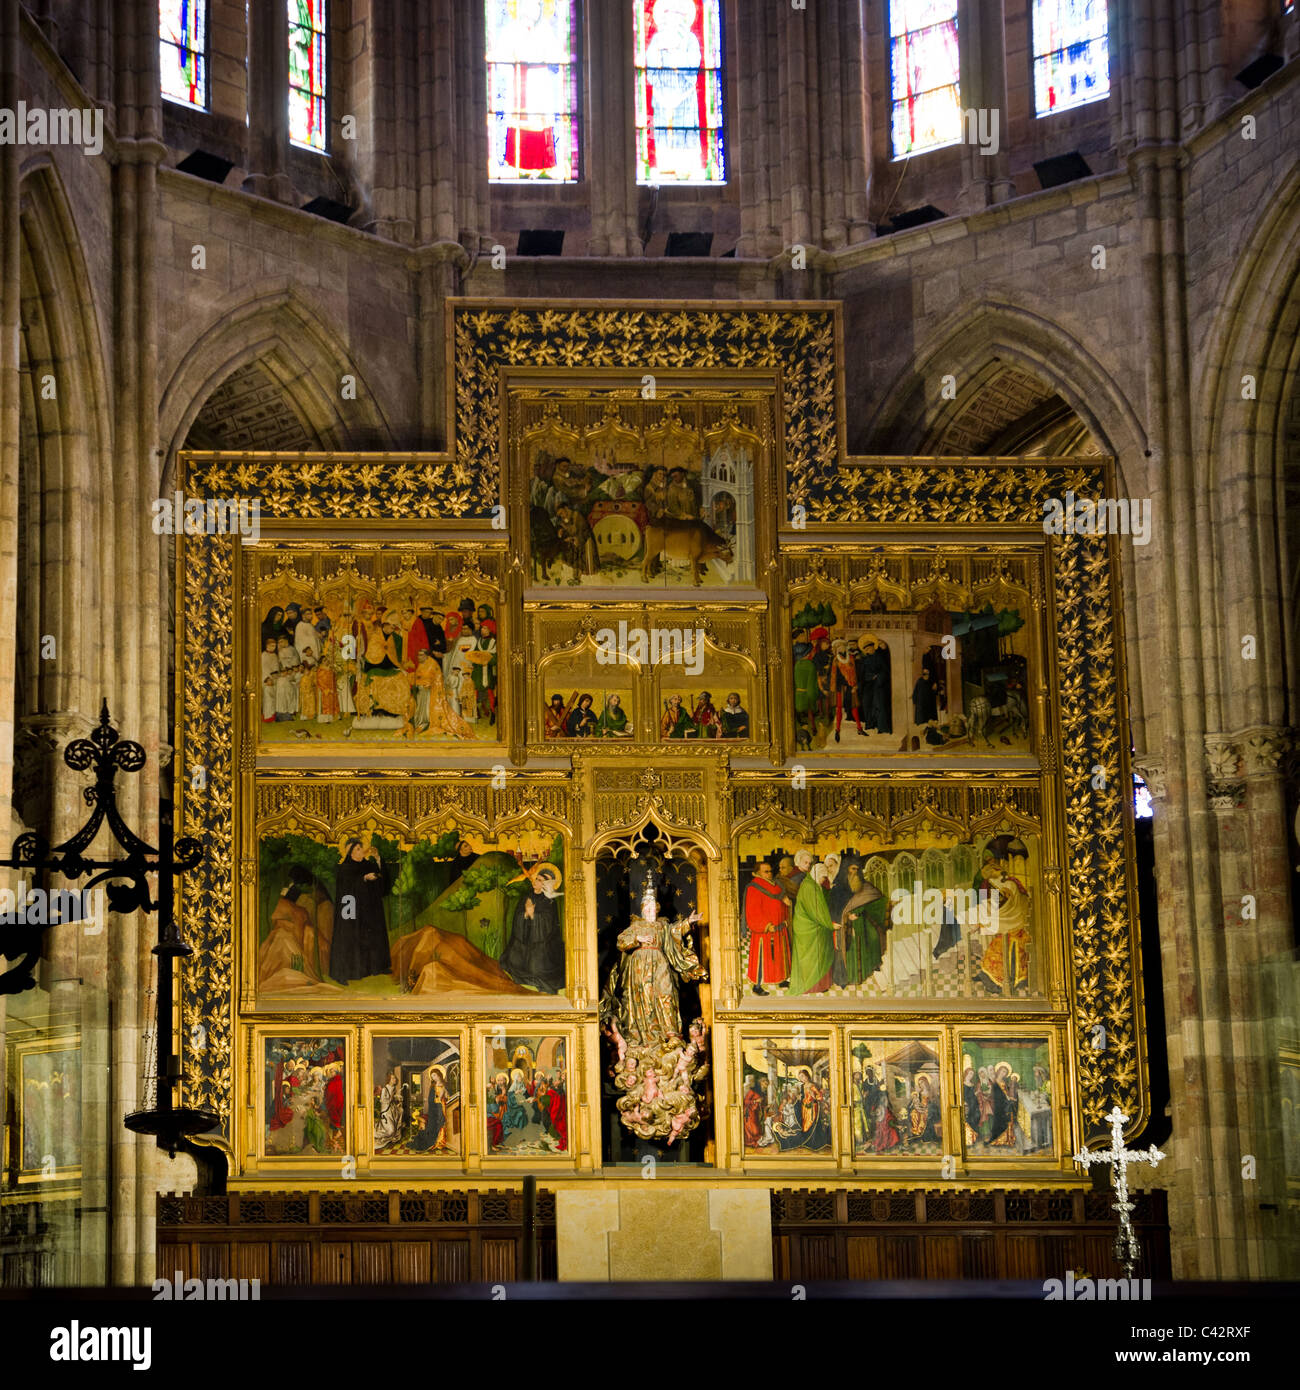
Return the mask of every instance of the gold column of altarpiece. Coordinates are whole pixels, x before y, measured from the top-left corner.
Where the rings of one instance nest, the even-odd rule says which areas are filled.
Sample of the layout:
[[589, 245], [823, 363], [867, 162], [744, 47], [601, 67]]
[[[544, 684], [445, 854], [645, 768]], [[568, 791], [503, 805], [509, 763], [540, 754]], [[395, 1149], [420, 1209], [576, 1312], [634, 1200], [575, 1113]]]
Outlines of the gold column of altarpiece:
[[[703, 866], [712, 1040], [714, 1164], [736, 1178], [1020, 1185], [1078, 1177], [1069, 1157], [1116, 1103], [1141, 1127], [1148, 1102], [1135, 907], [1119, 566], [1111, 538], [1043, 534], [1044, 499], [1114, 495], [1107, 460], [849, 458], [844, 455], [841, 317], [835, 304], [595, 303], [516, 305], [464, 300], [449, 314], [447, 454], [186, 453], [181, 464], [188, 497], [260, 499], [261, 539], [189, 534], [178, 539], [177, 740], [182, 832], [203, 839], [209, 858], [182, 882], [182, 927], [195, 948], [177, 1010], [186, 1103], [217, 1110], [234, 1177], [285, 1184], [599, 1173], [601, 1165], [595, 862], [650, 822]], [[411, 846], [451, 834], [489, 856], [563, 845], [565, 987], [557, 994], [440, 991], [441, 965], [373, 1000], [300, 980], [295, 959], [260, 989], [259, 841], [290, 833], [338, 850], [352, 837]], [[263, 714], [259, 624], [273, 602], [401, 614], [487, 604], [496, 624], [497, 722], [459, 740], [406, 730], [314, 729], [283, 740]], [[973, 933], [940, 961], [927, 938], [894, 932], [886, 972], [816, 994], [754, 993], [740, 904], [759, 857], [782, 869], [803, 848], [826, 864], [847, 850], [876, 884], [970, 885], [982, 862], [1010, 862], [1028, 904], [1021, 954], [1005, 946], [1001, 995], [976, 982], [984, 939]], [[450, 1149], [389, 1158], [376, 1151], [372, 1048], [396, 1036], [436, 1035], [460, 1058], [458, 1135]], [[490, 1150], [484, 1110], [502, 1035], [564, 1062], [568, 1142], [527, 1158]], [[824, 630], [856, 651], [887, 647], [893, 664], [893, 730], [832, 742], [833, 709], [796, 710], [796, 641], [816, 649]], [[268, 1139], [268, 1041], [311, 1038], [347, 1090], [339, 1152], [276, 1154]], [[958, 614], [968, 642], [989, 616], [1015, 631], [983, 633], [1022, 699], [995, 709], [950, 674], [944, 745], [927, 742], [912, 686]], [[808, 1062], [829, 1102], [829, 1131], [813, 1152], [749, 1143], [744, 1098], [747, 1076], [795, 1073]], [[707, 525], [680, 534], [732, 538], [727, 560], [675, 556], [641, 567], [635, 489], [671, 487], [677, 466], [692, 480]], [[1002, 1066], [1039, 1110], [1017, 1145], [994, 1152], [968, 1126], [973, 1075]], [[929, 1140], [870, 1131], [858, 1100], [867, 1068], [901, 1093], [923, 1076], [941, 1103]], [[545, 518], [547, 487], [581, 491], [602, 554], [629, 556], [626, 567], [592, 575], [560, 558]], [[617, 692], [632, 733], [619, 738], [546, 738], [544, 705], [586, 689], [601, 703]], [[736, 692], [748, 717], [738, 738], [664, 738], [675, 692], [689, 705]], [[607, 663], [600, 642], [620, 626], [701, 635], [701, 650]]]

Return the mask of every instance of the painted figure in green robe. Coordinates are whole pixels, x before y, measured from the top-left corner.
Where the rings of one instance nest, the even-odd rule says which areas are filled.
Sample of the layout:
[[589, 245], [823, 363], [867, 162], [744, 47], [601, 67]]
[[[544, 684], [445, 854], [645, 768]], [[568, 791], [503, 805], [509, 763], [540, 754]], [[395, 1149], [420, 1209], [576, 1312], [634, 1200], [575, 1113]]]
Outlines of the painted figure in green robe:
[[661, 719], [661, 739], [683, 739], [693, 736], [697, 730], [689, 714], [682, 704], [682, 696], [675, 694], [668, 697], [664, 714]]
[[799, 638], [807, 634], [797, 633], [793, 651], [794, 661], [793, 676], [796, 737], [801, 746], [809, 746], [816, 733], [816, 710], [820, 691], [816, 668], [811, 658], [812, 650], [811, 644]]
[[625, 735], [628, 730], [628, 717], [621, 705], [621, 697], [615, 693], [607, 697], [604, 708], [597, 720], [595, 731], [596, 737], [620, 737]]
[[826, 886], [828, 875], [825, 864], [812, 864], [812, 854], [802, 849], [795, 856], [795, 867], [806, 872], [796, 899], [791, 930], [792, 960], [789, 988], [791, 996], [824, 992], [831, 985], [834, 954], [833, 927]]
[[864, 983], [880, 968], [887, 931], [889, 901], [874, 885], [867, 883], [847, 901], [844, 907], [842, 920], [846, 973], [849, 984]]

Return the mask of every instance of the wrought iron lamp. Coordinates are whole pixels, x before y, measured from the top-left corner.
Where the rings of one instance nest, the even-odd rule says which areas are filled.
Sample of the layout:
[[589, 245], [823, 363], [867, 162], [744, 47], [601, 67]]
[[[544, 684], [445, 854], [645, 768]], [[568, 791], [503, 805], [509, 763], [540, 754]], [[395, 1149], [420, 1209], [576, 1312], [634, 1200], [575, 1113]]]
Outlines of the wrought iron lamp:
[[[172, 1155], [185, 1137], [208, 1132], [220, 1125], [219, 1117], [211, 1111], [173, 1106], [173, 1089], [180, 1079], [179, 1062], [172, 1044], [174, 961], [193, 952], [181, 939], [174, 920], [174, 876], [198, 865], [205, 853], [200, 842], [188, 836], [174, 842], [171, 801], [160, 803], [160, 847], [151, 847], [127, 826], [116, 804], [115, 778], [118, 772], [139, 773], [147, 760], [142, 746], [122, 738], [111, 725], [106, 699], [97, 725], [88, 738], [74, 740], [64, 751], [64, 762], [75, 771], [95, 770], [95, 782], [83, 789], [83, 798], [93, 811], [81, 830], [55, 847], [37, 832], [25, 832], [16, 839], [10, 859], [0, 859], [0, 866], [42, 874], [56, 874], [75, 881], [89, 874], [81, 895], [103, 885], [110, 911], [123, 914], [138, 910], [158, 916], [158, 998], [157, 1002], [158, 1086], [154, 1108], [131, 1113], [124, 1122], [132, 1132], [156, 1135], [158, 1144]], [[28, 922], [21, 911], [16, 922], [0, 922], [0, 956], [13, 963], [0, 976], [0, 994], [19, 993], [35, 986], [35, 970], [49, 921]], [[115, 859], [88, 858], [86, 854], [105, 822], [126, 857]], [[158, 873], [158, 901], [151, 897], [147, 874]]]

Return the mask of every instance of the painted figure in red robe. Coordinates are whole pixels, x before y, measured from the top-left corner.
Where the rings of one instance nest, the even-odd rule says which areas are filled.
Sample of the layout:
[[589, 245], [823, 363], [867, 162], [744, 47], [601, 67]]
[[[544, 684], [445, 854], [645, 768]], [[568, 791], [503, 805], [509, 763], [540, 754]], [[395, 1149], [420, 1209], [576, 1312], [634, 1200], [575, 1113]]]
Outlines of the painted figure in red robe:
[[743, 1103], [743, 1118], [744, 1140], [746, 1147], [756, 1149], [761, 1146], [764, 1134], [765, 1102], [756, 1076], [750, 1073]]
[[326, 1114], [331, 1128], [338, 1132], [342, 1132], [346, 1104], [342, 1060], [332, 1059], [329, 1065], [330, 1074], [324, 1088], [324, 1102]]
[[771, 863], [762, 860], [757, 867], [755, 875], [746, 888], [744, 902], [745, 923], [751, 935], [747, 974], [756, 995], [766, 995], [764, 983], [782, 985], [788, 981], [790, 969], [789, 905], [775, 877]]

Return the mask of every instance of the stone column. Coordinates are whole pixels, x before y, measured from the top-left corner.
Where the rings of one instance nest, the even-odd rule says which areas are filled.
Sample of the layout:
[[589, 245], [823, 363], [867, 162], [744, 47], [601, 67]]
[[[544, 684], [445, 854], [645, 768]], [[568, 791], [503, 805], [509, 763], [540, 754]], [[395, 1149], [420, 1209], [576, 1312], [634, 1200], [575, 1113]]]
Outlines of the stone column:
[[781, 129], [777, 113], [775, 55], [777, 49], [775, 13], [765, 4], [747, 15], [745, 58], [732, 82], [737, 126], [746, 136], [737, 140], [735, 131], [728, 131], [728, 150], [733, 176], [739, 180], [742, 233], [736, 254], [742, 258], [763, 258], [775, 256], [784, 248], [780, 223], [780, 204], [783, 175], [779, 154]]
[[841, 98], [836, 125], [841, 134], [838, 156], [829, 176], [838, 184], [842, 198], [842, 210], [828, 244], [834, 247], [856, 244], [871, 238], [873, 233], [867, 217], [870, 168], [866, 134], [867, 96], [865, 57], [866, 35], [861, 0], [841, 0], [839, 11], [839, 28], [833, 45], [838, 66]]
[[249, 116], [249, 173], [243, 184], [245, 191], [290, 205], [296, 204], [297, 198], [288, 174], [289, 130], [287, 98], [289, 73], [287, 5], [272, 1], [249, 6], [248, 64]]
[[810, 53], [816, 50], [812, 34], [816, 11], [810, 10], [797, 11], [782, 7], [778, 25], [779, 106], [783, 171], [781, 226], [785, 246], [797, 244], [819, 250], [819, 187], [815, 186], [810, 157], [816, 94], [810, 82]]
[[[116, 11], [118, 137], [114, 192], [114, 327], [119, 366], [115, 399], [115, 458], [99, 464], [110, 499], [100, 512], [112, 561], [105, 606], [114, 640], [103, 649], [102, 678], [114, 722], [122, 733], [142, 744], [148, 760], [144, 772], [120, 780], [119, 808], [128, 825], [147, 842], [157, 843], [159, 767], [168, 635], [158, 629], [157, 613], [166, 612], [160, 539], [149, 526], [149, 503], [159, 490], [156, 276], [157, 246], [157, 165], [167, 152], [162, 145], [156, 8], [145, 0], [118, 0]], [[110, 1281], [128, 1285], [153, 1275], [154, 1167], [141, 1142], [121, 1125], [121, 1117], [140, 1106], [141, 1034], [146, 1021], [145, 981], [149, 980], [155, 918], [112, 918], [105, 929], [108, 958], [104, 991], [93, 995], [112, 1013], [105, 1018], [111, 1059], [107, 1140], [114, 1183]]]
[[638, 197], [636, 180], [635, 85], [632, 13], [630, 5], [588, 6], [588, 57], [583, 107], [587, 115], [583, 176], [590, 192], [592, 221], [587, 254], [594, 256], [639, 256], [642, 247], [636, 230]]
[[1276, 1040], [1295, 1028], [1296, 1021], [1270, 984], [1270, 973], [1293, 963], [1291, 899], [1290, 846], [1284, 763], [1295, 742], [1293, 732], [1275, 727], [1249, 729], [1243, 733], [1243, 758], [1246, 781], [1246, 802], [1251, 848], [1251, 869], [1258, 914], [1251, 984], [1260, 1089], [1256, 1096], [1255, 1128], [1251, 1138], [1258, 1150], [1256, 1187], [1246, 1186], [1247, 1197], [1253, 1196], [1259, 1249], [1249, 1253], [1254, 1278], [1295, 1278], [1300, 1272], [1300, 1248], [1295, 1241], [1295, 1214], [1288, 1209], [1284, 1136], [1283, 1086], [1276, 1055]]
[[476, 258], [490, 232], [490, 193], [488, 180], [486, 49], [486, 27], [484, 6], [448, 0], [455, 8], [457, 19], [451, 31], [454, 43], [455, 115], [456, 144], [453, 153], [455, 208], [455, 238]]
[[[14, 731], [15, 626], [16, 622], [19, 471], [21, 274], [19, 209], [20, 203], [20, 148], [13, 144], [0, 145], [0, 809], [0, 830], [8, 832], [10, 845], [17, 828], [11, 812]], [[15, 110], [19, 98], [20, 0], [0, 0], [0, 108]], [[0, 996], [0, 1051], [5, 1044], [6, 996]], [[8, 1114], [7, 1075], [0, 1075], [0, 1107]], [[11, 887], [12, 875], [0, 870], [0, 886]]]
[[[455, 52], [446, 23], [455, 23], [442, 5], [421, 5], [416, 48], [419, 56], [418, 91], [418, 122], [415, 138], [419, 198], [416, 219], [416, 238], [422, 246], [438, 240], [454, 241], [458, 231], [455, 207], [455, 150], [457, 130]], [[428, 417], [422, 410], [422, 423]]]
[[[1015, 197], [1015, 185], [1010, 176], [1007, 87], [1005, 61], [1005, 22], [1001, 0], [969, 0], [969, 9], [958, 18], [968, 18], [968, 36], [962, 48], [961, 105], [963, 111], [989, 112], [983, 123], [977, 120], [975, 132], [966, 124], [963, 157], [964, 184], [963, 201], [971, 211]], [[993, 112], [998, 122], [996, 152], [986, 155], [973, 135], [993, 134]]]
[[1234, 1085], [1222, 1031], [1231, 1013], [1224, 937], [1221, 847], [1232, 836], [1218, 818], [1232, 807], [1216, 807], [1205, 760], [1207, 655], [1205, 638], [1214, 622], [1201, 603], [1195, 538], [1203, 534], [1196, 502], [1201, 475], [1194, 465], [1189, 409], [1190, 381], [1186, 311], [1173, 62], [1168, 25], [1156, 22], [1160, 0], [1136, 0], [1131, 63], [1133, 153], [1128, 162], [1136, 187], [1143, 248], [1139, 279], [1144, 309], [1160, 347], [1147, 355], [1146, 399], [1157, 514], [1165, 519], [1164, 539], [1154, 563], [1160, 571], [1159, 610], [1152, 627], [1160, 633], [1159, 660], [1175, 696], [1145, 710], [1148, 750], [1167, 770], [1167, 811], [1155, 836], [1170, 1067], [1173, 1078], [1173, 1120], [1176, 1139], [1174, 1269], [1179, 1278], [1232, 1277], [1242, 1272], [1228, 1232], [1244, 1225], [1234, 1131], [1225, 1124], [1224, 1098]]
[[[419, 196], [424, 190], [422, 177], [417, 183], [416, 168], [420, 157], [412, 158], [413, 134], [421, 149], [433, 138], [439, 119], [428, 107], [435, 54], [428, 51], [431, 6], [403, 7], [390, 0], [375, 0], [365, 28], [365, 39], [352, 64], [354, 75], [352, 111], [357, 115], [359, 142], [340, 141], [334, 157], [341, 163], [350, 160], [350, 151], [356, 148], [356, 175], [369, 205], [355, 221], [366, 230], [395, 241], [409, 243], [415, 234]], [[445, 52], [445, 34], [442, 46], [436, 56]]]

